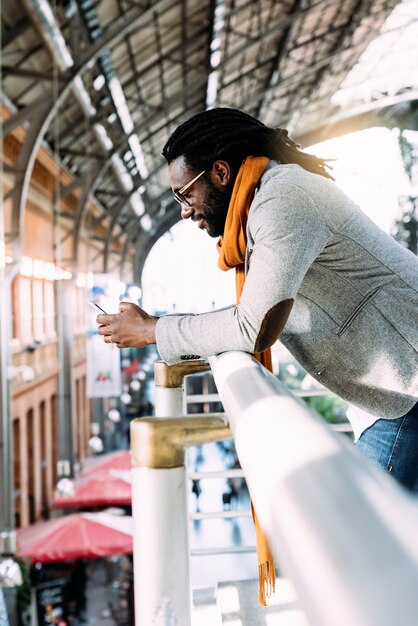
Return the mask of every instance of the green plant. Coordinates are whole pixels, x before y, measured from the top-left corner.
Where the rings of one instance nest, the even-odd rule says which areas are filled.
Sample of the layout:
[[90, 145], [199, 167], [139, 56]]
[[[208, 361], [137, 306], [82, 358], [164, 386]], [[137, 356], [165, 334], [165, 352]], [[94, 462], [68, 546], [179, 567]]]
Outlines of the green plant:
[[341, 399], [333, 396], [317, 396], [305, 398], [305, 401], [309, 408], [310, 408], [320, 415], [329, 423], [338, 423], [346, 421], [346, 413], [347, 403]]

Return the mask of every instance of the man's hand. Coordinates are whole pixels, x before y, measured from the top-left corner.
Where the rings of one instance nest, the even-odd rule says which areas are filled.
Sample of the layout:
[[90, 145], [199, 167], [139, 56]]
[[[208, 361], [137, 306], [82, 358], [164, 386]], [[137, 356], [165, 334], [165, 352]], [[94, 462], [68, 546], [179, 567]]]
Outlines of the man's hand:
[[119, 314], [101, 314], [97, 316], [96, 320], [99, 325], [98, 333], [103, 336], [105, 343], [115, 343], [119, 348], [134, 347], [143, 347], [147, 345], [156, 343], [155, 329], [158, 318], [148, 315], [145, 311], [135, 304], [127, 302], [121, 302], [119, 305]]

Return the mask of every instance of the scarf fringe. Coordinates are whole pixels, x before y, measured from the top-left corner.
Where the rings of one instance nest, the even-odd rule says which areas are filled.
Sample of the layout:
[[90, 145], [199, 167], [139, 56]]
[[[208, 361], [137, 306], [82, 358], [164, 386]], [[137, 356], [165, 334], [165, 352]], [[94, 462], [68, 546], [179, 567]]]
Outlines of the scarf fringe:
[[267, 561], [259, 565], [258, 571], [259, 575], [259, 604], [263, 606], [267, 606], [267, 600], [275, 591], [275, 585], [276, 579], [274, 563], [271, 561]]

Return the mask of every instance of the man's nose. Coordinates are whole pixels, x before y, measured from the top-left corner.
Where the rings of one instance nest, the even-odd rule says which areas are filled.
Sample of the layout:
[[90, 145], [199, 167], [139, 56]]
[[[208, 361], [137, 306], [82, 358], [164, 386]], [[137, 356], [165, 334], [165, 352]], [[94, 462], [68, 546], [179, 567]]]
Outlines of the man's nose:
[[181, 215], [182, 219], [187, 219], [191, 217], [193, 213], [193, 209], [189, 205], [183, 204], [181, 206]]

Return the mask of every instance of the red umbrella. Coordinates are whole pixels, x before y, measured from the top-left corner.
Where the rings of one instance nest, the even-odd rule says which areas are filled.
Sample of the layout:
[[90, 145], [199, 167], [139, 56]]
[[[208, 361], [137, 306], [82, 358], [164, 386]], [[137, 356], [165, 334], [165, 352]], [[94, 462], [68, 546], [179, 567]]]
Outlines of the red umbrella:
[[133, 529], [132, 516], [118, 516], [107, 513], [101, 512], [99, 513], [76, 513], [42, 522], [17, 530], [17, 556], [30, 558], [36, 562], [50, 562], [76, 559], [81, 558], [93, 558], [109, 556], [119, 554], [132, 554], [132, 539]]
[[98, 470], [87, 475], [74, 480], [74, 493], [70, 496], [58, 496], [53, 501], [53, 507], [58, 508], [72, 508], [131, 505], [131, 471], [126, 469], [113, 470]]
[[87, 457], [84, 462], [84, 466], [82, 471], [82, 475], [86, 476], [94, 472], [105, 469], [125, 469], [127, 470], [131, 468], [131, 455], [130, 450], [117, 450], [119, 451], [112, 452], [97, 456], [91, 457]]

